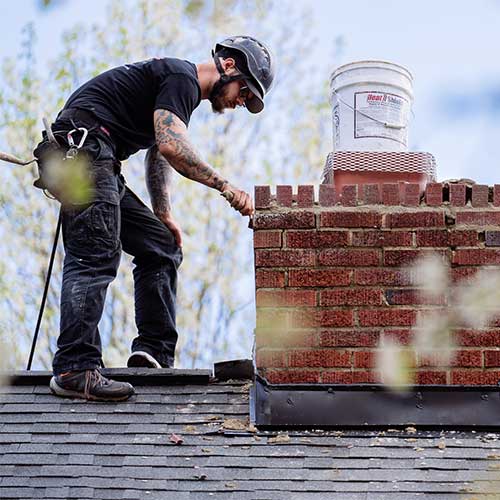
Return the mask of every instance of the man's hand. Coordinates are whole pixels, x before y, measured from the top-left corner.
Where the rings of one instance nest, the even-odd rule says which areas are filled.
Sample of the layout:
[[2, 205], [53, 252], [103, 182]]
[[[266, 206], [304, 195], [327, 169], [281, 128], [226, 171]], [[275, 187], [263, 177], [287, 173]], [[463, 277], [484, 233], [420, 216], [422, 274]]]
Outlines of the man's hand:
[[170, 213], [165, 213], [163, 214], [157, 214], [158, 218], [168, 227], [173, 234], [176, 242], [179, 247], [182, 247], [182, 236], [181, 229], [178, 223], [175, 221]]
[[238, 211], [243, 215], [251, 216], [254, 212], [254, 208], [253, 201], [250, 195], [244, 191], [240, 190], [233, 186], [228, 183], [225, 183], [222, 189], [222, 194], [227, 200], [234, 209]]

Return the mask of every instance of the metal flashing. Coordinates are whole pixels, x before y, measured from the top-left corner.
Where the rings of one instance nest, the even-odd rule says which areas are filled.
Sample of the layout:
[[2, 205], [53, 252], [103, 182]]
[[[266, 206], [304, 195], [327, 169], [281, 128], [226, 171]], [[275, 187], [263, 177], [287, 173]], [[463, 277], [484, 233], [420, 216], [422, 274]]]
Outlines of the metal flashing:
[[261, 428], [359, 428], [394, 427], [412, 425], [420, 427], [459, 428], [500, 428], [500, 386], [467, 386], [433, 385], [409, 386], [398, 392], [393, 391], [381, 384], [335, 385], [306, 384], [286, 385], [270, 385], [258, 375], [253, 388], [252, 400], [255, 407], [255, 425]]

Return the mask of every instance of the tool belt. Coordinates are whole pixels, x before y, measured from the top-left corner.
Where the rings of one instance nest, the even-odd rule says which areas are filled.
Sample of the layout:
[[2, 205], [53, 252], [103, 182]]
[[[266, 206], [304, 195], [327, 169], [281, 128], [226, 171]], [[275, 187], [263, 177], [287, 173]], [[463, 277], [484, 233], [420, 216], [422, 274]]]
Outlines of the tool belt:
[[96, 117], [89, 111], [77, 109], [67, 109], [60, 112], [50, 131], [44, 131], [42, 135], [43, 139], [34, 150], [34, 155], [37, 161], [39, 179], [34, 180], [34, 186], [47, 192], [60, 201], [64, 200], [64, 187], [61, 178], [71, 178], [70, 170], [75, 167], [75, 160], [92, 162], [92, 154], [86, 146], [88, 137], [99, 140], [114, 148], [109, 131], [99, 123]]

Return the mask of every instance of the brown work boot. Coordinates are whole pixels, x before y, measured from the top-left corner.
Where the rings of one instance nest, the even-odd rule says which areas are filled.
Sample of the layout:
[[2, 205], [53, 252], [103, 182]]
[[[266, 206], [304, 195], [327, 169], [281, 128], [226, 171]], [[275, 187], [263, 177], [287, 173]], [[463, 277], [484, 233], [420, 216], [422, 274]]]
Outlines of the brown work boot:
[[98, 401], [119, 401], [126, 400], [135, 393], [133, 386], [125, 382], [120, 382], [105, 378], [98, 369], [91, 369], [87, 370], [67, 372], [67, 373], [52, 377], [50, 381], [50, 389], [55, 395], [63, 397], [79, 398]]

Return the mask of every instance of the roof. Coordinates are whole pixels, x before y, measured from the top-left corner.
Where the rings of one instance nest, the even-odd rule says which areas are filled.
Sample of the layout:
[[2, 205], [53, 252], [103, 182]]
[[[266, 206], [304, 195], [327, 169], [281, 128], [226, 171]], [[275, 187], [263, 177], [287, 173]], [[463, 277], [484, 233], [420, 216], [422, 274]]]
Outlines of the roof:
[[117, 378], [133, 380], [137, 393], [130, 401], [118, 403], [100, 403], [58, 398], [50, 394], [47, 384], [50, 374], [37, 372], [18, 374], [16, 384], [8, 390], [1, 388], [0, 411], [0, 498], [128, 499], [197, 500], [213, 498], [224, 500], [331, 500], [451, 499], [472, 500], [486, 497], [471, 493], [481, 489], [490, 493], [500, 491], [500, 454], [497, 434], [471, 431], [466, 432], [406, 429], [323, 431], [319, 430], [259, 431], [249, 423], [249, 380], [216, 381], [200, 370], [157, 370], [123, 369], [114, 371]]

